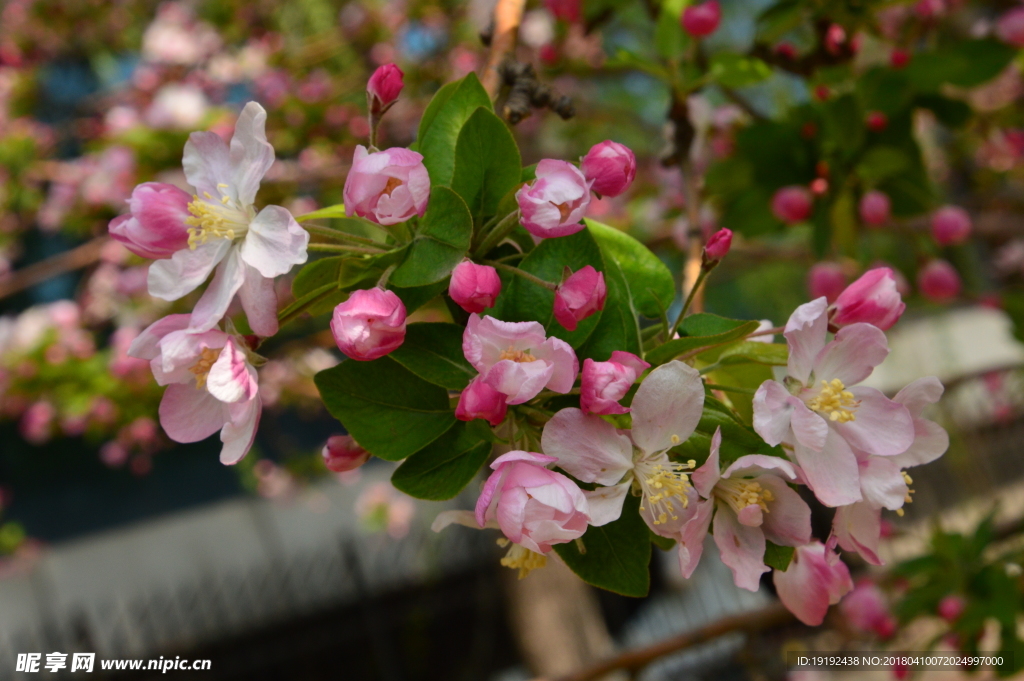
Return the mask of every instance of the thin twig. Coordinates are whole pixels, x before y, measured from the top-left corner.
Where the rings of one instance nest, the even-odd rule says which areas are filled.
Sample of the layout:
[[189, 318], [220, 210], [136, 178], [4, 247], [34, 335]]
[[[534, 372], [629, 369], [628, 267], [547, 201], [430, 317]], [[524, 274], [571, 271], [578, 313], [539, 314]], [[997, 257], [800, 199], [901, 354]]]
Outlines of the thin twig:
[[591, 681], [602, 677], [610, 672], [621, 669], [636, 672], [660, 658], [683, 649], [689, 648], [733, 632], [757, 633], [763, 630], [790, 624], [796, 621], [794, 616], [781, 604], [776, 604], [755, 612], [739, 614], [723, 618], [695, 630], [667, 639], [648, 647], [626, 652], [600, 663], [555, 679], [554, 681]]
[[482, 75], [482, 84], [492, 99], [496, 98], [501, 88], [502, 78], [499, 70], [502, 64], [508, 56], [512, 55], [515, 50], [518, 32], [525, 6], [525, 0], [498, 0], [494, 12], [494, 30], [487, 62]]
[[481, 263], [500, 269], [501, 269], [528, 280], [540, 286], [553, 290], [557, 290], [557, 285], [540, 278], [525, 271], [519, 268], [496, 261], [485, 260]]
[[15, 271], [7, 279], [0, 281], [0, 300], [52, 278], [90, 265], [100, 260], [103, 247], [111, 238], [107, 236], [101, 236], [79, 246]]

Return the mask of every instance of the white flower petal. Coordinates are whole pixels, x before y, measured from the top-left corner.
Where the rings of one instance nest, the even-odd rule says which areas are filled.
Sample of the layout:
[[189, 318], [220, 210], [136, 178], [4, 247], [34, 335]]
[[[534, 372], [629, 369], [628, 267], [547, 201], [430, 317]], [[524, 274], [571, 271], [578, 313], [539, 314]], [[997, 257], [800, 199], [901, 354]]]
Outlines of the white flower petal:
[[279, 206], [267, 206], [252, 220], [245, 238], [240, 247], [242, 260], [257, 270], [265, 277], [272, 278], [288, 273], [294, 265], [306, 262], [309, 233], [298, 224], [287, 210]]
[[148, 292], [155, 297], [170, 301], [176, 300], [188, 294], [204, 282], [217, 264], [224, 258], [232, 244], [225, 239], [218, 239], [199, 246], [195, 250], [185, 249], [177, 252], [169, 259], [156, 260], [148, 268]]
[[267, 113], [257, 102], [248, 102], [237, 120], [230, 146], [231, 181], [238, 200], [244, 206], [251, 205], [260, 186], [260, 182], [275, 160], [274, 148], [267, 140], [265, 129]]
[[703, 384], [697, 370], [679, 361], [672, 361], [653, 370], [641, 384], [633, 400], [631, 408], [633, 425], [632, 432], [633, 441], [644, 453], [653, 453], [665, 450], [688, 439], [695, 429], [701, 418], [704, 400]]

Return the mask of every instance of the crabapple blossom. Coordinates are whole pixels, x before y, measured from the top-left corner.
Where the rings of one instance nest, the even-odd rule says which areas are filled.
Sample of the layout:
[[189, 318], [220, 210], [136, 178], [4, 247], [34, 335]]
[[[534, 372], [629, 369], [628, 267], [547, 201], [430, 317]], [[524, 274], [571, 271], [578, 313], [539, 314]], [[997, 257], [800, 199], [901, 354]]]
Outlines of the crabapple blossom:
[[961, 615], [966, 608], [966, 600], [960, 595], [953, 594], [943, 597], [937, 607], [936, 611], [939, 616], [951, 623], [956, 621]]
[[175, 186], [163, 183], [148, 182], [136, 186], [128, 202], [130, 212], [111, 221], [109, 227], [110, 236], [120, 242], [134, 254], [151, 259], [169, 258], [175, 253], [189, 247], [189, 232], [188, 221], [191, 217], [189, 206], [192, 196]]
[[792, 185], [777, 190], [771, 199], [771, 211], [780, 220], [788, 224], [794, 224], [804, 221], [810, 216], [813, 204], [813, 199], [811, 194], [804, 186]]
[[357, 469], [361, 466], [370, 458], [370, 454], [364, 449], [349, 435], [337, 435], [329, 437], [322, 451], [322, 457], [327, 468], [333, 472], [340, 473]]
[[479, 373], [482, 381], [505, 396], [505, 403], [511, 405], [520, 404], [532, 398], [545, 388], [561, 393], [571, 390], [579, 370], [578, 360], [571, 346], [561, 339], [545, 336], [544, 326], [537, 322], [504, 322], [491, 317], [472, 314], [463, 336], [463, 352], [467, 360]]
[[705, 2], [688, 6], [684, 9], [681, 19], [682, 26], [686, 32], [692, 36], [699, 38], [708, 36], [716, 31], [721, 21], [721, 8], [718, 0], [708, 0]]
[[573, 331], [577, 328], [578, 322], [603, 309], [607, 294], [607, 290], [603, 273], [596, 271], [592, 266], [587, 265], [569, 276], [556, 288], [553, 309], [553, 313], [556, 320], [569, 331]]
[[954, 299], [960, 295], [962, 288], [962, 281], [957, 271], [949, 262], [936, 258], [919, 270], [917, 280], [919, 291], [927, 298], [935, 302], [947, 302]]
[[844, 506], [861, 500], [857, 457], [853, 449], [878, 456], [894, 456], [907, 450], [915, 440], [911, 414], [903, 404], [889, 399], [877, 389], [858, 386], [889, 353], [884, 332], [871, 324], [855, 323], [840, 329], [832, 342], [825, 343], [828, 330], [827, 301], [820, 298], [795, 309], [784, 330], [789, 349], [787, 375], [783, 382], [767, 380], [758, 388], [753, 401], [753, 423], [755, 431], [772, 447], [784, 442], [793, 447], [792, 455], [803, 471], [805, 481], [822, 503], [829, 506]]
[[493, 306], [501, 290], [501, 281], [495, 268], [490, 266], [477, 264], [465, 259], [457, 265], [452, 272], [448, 291], [452, 300], [467, 312], [474, 313], [482, 312], [486, 308]]
[[587, 180], [591, 182], [591, 189], [599, 195], [613, 197], [617, 196], [626, 191], [633, 182], [636, 172], [636, 157], [629, 148], [617, 142], [607, 140], [592, 147], [585, 157], [581, 158], [580, 169]]
[[462, 392], [454, 414], [458, 420], [469, 421], [479, 418], [486, 420], [493, 426], [500, 424], [504, 419], [507, 412], [506, 396], [485, 382], [482, 377], [477, 375]]
[[[249, 101], [239, 116], [230, 145], [214, 132], [194, 132], [185, 146], [183, 165], [186, 177], [197, 193], [187, 207], [189, 212], [187, 245], [167, 259], [158, 260], [150, 266], [148, 284], [151, 295], [166, 300], [177, 300], [198, 287], [216, 267], [216, 274], [192, 312], [191, 327], [199, 332], [212, 330], [225, 315], [234, 296], [238, 294], [252, 330], [262, 336], [274, 335], [278, 328], [273, 280], [306, 260], [309, 235], [283, 207], [267, 206], [257, 213], [253, 203], [262, 178], [274, 161], [274, 149], [267, 141], [265, 132], [266, 112], [259, 104]], [[139, 199], [166, 202], [157, 192], [145, 192]]]
[[404, 74], [401, 69], [391, 62], [377, 68], [367, 82], [367, 93], [370, 104], [371, 113], [380, 115], [396, 101], [404, 86], [403, 79]]
[[378, 224], [387, 226], [407, 221], [415, 215], [424, 216], [427, 207], [430, 191], [430, 179], [421, 154], [402, 148], [393, 148], [372, 153], [360, 144], [356, 148], [352, 165], [344, 185], [343, 196], [347, 214], [360, 216]]
[[404, 341], [406, 330], [406, 308], [395, 292], [376, 288], [353, 291], [348, 299], [335, 307], [330, 325], [333, 337], [339, 349], [353, 360], [367, 361], [377, 359], [400, 347]]
[[861, 580], [854, 586], [853, 590], [842, 599], [839, 606], [841, 612], [854, 628], [867, 632], [873, 632], [883, 638], [889, 638], [896, 632], [897, 622], [891, 613], [884, 594], [876, 584], [869, 580]]
[[177, 314], [162, 318], [143, 331], [133, 342], [128, 355], [149, 361], [157, 383], [166, 387], [159, 409], [160, 424], [173, 441], [184, 443], [200, 441], [219, 430], [223, 445], [220, 456], [221, 463], [231, 465], [243, 458], [252, 445], [262, 409], [253, 361], [257, 359], [248, 349], [243, 338], [215, 329], [199, 331], [191, 327], [189, 314]]
[[938, 209], [931, 217], [931, 229], [933, 238], [938, 244], [943, 246], [960, 244], [967, 240], [972, 230], [972, 223], [969, 215], [962, 207], [948, 205]]
[[872, 190], [864, 194], [861, 199], [859, 205], [859, 213], [864, 223], [870, 226], [878, 226], [883, 225], [890, 219], [891, 203], [888, 195], [880, 191]]
[[597, 362], [589, 358], [585, 359], [581, 375], [580, 407], [584, 414], [620, 414], [629, 412], [629, 408], [624, 407], [618, 403], [626, 394], [644, 370], [650, 368], [650, 364], [631, 353], [623, 351], [613, 351], [608, 361]]
[[712, 522], [714, 539], [723, 562], [731, 569], [736, 586], [757, 592], [761, 574], [770, 571], [763, 561], [767, 540], [782, 546], [802, 546], [811, 540], [810, 508], [787, 483], [799, 480], [799, 471], [791, 462], [778, 457], [754, 454], [741, 457], [720, 473], [721, 430], [717, 429], [712, 439], [709, 457], [705, 463], [691, 474], [691, 481], [701, 498], [689, 512], [690, 517], [683, 526], [679, 543], [680, 570], [685, 578], [691, 576], [701, 556], [704, 536]]
[[567, 161], [544, 159], [538, 163], [535, 174], [537, 179], [531, 184], [525, 185], [517, 191], [516, 196], [521, 215], [521, 222], [524, 228], [536, 237], [547, 238], [571, 235], [585, 228], [581, 221], [591, 200], [591, 183], [577, 167]]
[[846, 287], [846, 276], [841, 266], [836, 263], [828, 262], [820, 262], [812, 266], [808, 274], [807, 283], [810, 296], [814, 298], [825, 297], [830, 303], [835, 301]]
[[813, 542], [797, 548], [786, 571], [776, 570], [772, 576], [780, 601], [802, 622], [810, 626], [816, 626], [822, 623], [829, 606], [837, 603], [854, 588], [849, 570], [843, 562], [829, 555], [830, 551], [820, 542]]
[[641, 384], [632, 401], [632, 431], [621, 431], [599, 417], [574, 408], [561, 409], [546, 424], [542, 434], [542, 448], [546, 454], [557, 457], [558, 466], [580, 481], [595, 483], [604, 486], [586, 494], [591, 504], [591, 524], [598, 526], [614, 521], [621, 515], [623, 502], [631, 488], [641, 494], [641, 514], [654, 533], [675, 539], [687, 518], [683, 511], [697, 498], [685, 471], [693, 464], [681, 464], [669, 459], [668, 450], [689, 438], [700, 420], [704, 401], [703, 383], [696, 370], [679, 361], [672, 361], [653, 370]]
[[906, 307], [901, 298], [893, 272], [888, 268], [876, 268], [868, 271], [843, 291], [836, 299], [832, 306], [831, 323], [838, 327], [861, 322], [871, 324], [884, 331], [892, 327], [902, 315]]

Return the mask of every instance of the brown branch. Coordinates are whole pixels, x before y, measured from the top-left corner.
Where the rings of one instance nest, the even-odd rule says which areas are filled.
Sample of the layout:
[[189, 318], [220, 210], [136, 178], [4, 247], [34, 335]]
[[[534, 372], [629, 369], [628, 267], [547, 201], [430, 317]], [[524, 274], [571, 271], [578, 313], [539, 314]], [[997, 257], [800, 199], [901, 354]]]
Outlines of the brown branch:
[[492, 99], [496, 98], [500, 90], [502, 82], [500, 67], [507, 57], [511, 55], [515, 50], [519, 26], [521, 22], [525, 6], [525, 0], [498, 0], [494, 12], [494, 27], [488, 59], [482, 77], [482, 84]]
[[100, 236], [77, 247], [13, 272], [8, 278], [0, 281], [0, 300], [56, 276], [82, 268], [97, 262], [100, 258], [103, 246], [111, 239], [106, 236]]
[[667, 639], [648, 647], [626, 652], [590, 667], [555, 679], [555, 681], [593, 681], [615, 670], [624, 669], [634, 673], [660, 658], [675, 652], [712, 640], [729, 633], [736, 632], [755, 633], [763, 630], [794, 623], [796, 618], [780, 603], [751, 613], [743, 613], [723, 618], [698, 629]]

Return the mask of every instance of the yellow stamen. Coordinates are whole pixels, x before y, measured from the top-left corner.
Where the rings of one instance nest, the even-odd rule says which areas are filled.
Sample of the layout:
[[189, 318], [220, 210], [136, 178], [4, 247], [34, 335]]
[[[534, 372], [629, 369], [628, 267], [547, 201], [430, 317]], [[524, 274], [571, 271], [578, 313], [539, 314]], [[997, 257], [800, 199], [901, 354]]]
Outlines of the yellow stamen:
[[572, 211], [568, 204], [569, 203], [562, 203], [560, 204], [554, 204], [559, 211], [560, 215], [560, 221], [563, 222], [567, 221], [569, 216]]
[[545, 567], [547, 562], [546, 556], [532, 551], [517, 544], [513, 544], [508, 539], [502, 538], [497, 540], [498, 545], [503, 547], [512, 544], [506, 554], [500, 561], [500, 565], [513, 569], [518, 569], [519, 573], [517, 578], [522, 579], [528, 575], [532, 570]]
[[[682, 508], [688, 508], [688, 491], [691, 487], [687, 470], [694, 467], [691, 465], [668, 461], [667, 458], [657, 463], [646, 461], [636, 462], [635, 484], [639, 486], [645, 502], [651, 509], [655, 525], [666, 524], [669, 519], [678, 520], [676, 503], [681, 504]], [[643, 505], [640, 510], [646, 510]]]
[[764, 513], [769, 511], [767, 503], [775, 500], [771, 490], [762, 487], [758, 482], [740, 479], [728, 479], [724, 478], [719, 480], [714, 489], [715, 497], [725, 502], [738, 513], [749, 505], [758, 505]]
[[536, 361], [536, 358], [531, 353], [529, 349], [525, 350], [518, 350], [511, 346], [506, 350], [502, 351], [499, 357], [500, 360], [509, 360], [520, 363], [527, 363]]
[[390, 197], [394, 189], [402, 185], [404, 183], [399, 179], [394, 177], [390, 177], [387, 182], [384, 188], [382, 193]]
[[807, 403], [808, 408], [826, 415], [833, 422], [845, 423], [855, 420], [855, 411], [860, 403], [850, 391], [846, 390], [844, 385], [840, 379], [834, 379], [830, 382], [822, 380], [822, 388], [819, 394]]
[[188, 370], [196, 376], [196, 387], [199, 389], [204, 389], [208, 374], [212, 366], [217, 361], [222, 349], [204, 348], [197, 363]]
[[211, 238], [226, 238], [230, 240], [243, 236], [248, 230], [249, 219], [247, 215], [235, 205], [227, 195], [223, 196], [218, 203], [213, 201], [209, 194], [204, 192], [208, 200], [201, 199], [195, 195], [187, 207], [192, 217], [186, 218], [185, 223], [190, 226], [188, 230], [188, 245], [192, 250], [205, 243]]

